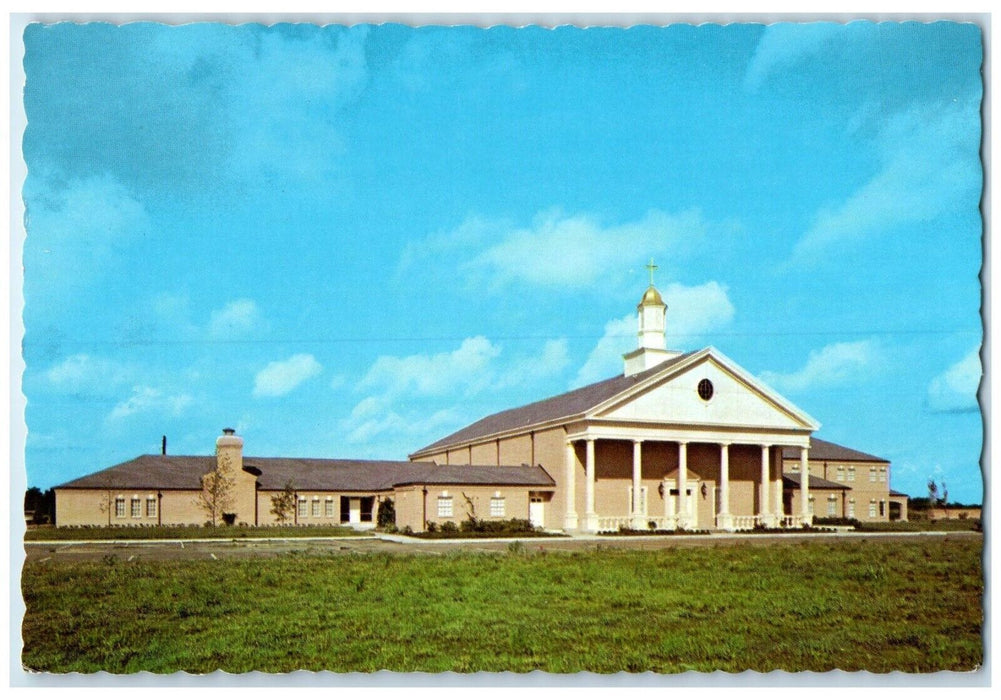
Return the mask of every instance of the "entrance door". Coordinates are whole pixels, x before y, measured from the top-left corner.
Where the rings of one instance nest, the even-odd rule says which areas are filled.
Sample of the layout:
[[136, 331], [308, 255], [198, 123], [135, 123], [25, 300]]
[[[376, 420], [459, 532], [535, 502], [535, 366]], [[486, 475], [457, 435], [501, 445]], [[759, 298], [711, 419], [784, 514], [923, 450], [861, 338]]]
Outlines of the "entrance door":
[[[698, 482], [694, 481], [689, 481], [686, 491], [686, 509], [689, 521], [693, 526], [697, 521], [698, 504], [696, 496], [698, 492]], [[678, 508], [679, 493], [677, 489], [675, 480], [664, 481], [667, 495], [665, 499], [665, 515], [669, 517], [679, 513]]]
[[531, 524], [536, 527], [544, 527], [545, 522], [544, 513], [545, 504], [542, 496], [535, 495], [531, 495], [529, 506], [529, 519]]

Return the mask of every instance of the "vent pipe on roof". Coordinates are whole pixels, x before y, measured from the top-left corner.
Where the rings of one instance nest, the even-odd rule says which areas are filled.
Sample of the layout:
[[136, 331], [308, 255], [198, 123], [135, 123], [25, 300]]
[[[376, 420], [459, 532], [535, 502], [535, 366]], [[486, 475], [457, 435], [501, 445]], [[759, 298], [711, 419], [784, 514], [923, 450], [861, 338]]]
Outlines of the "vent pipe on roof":
[[162, 435], [162, 455], [166, 457], [167, 451], [167, 439], [166, 435]]

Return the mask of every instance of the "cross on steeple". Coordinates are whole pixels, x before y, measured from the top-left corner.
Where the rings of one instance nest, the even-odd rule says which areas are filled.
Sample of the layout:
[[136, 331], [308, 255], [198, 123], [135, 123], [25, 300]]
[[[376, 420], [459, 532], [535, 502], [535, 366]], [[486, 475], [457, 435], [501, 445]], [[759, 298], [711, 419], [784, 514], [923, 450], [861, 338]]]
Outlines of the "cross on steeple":
[[650, 277], [650, 286], [653, 286], [654, 283], [653, 274], [656, 269], [658, 269], [658, 266], [654, 264], [653, 258], [651, 257], [649, 264], [645, 266], [647, 270], [648, 269]]

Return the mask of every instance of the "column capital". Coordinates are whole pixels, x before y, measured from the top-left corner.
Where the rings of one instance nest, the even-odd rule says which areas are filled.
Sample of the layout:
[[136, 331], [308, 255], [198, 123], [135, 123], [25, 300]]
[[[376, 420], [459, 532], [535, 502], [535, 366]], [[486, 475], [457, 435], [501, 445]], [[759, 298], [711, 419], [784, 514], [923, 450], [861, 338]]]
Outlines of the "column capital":
[[718, 441], [718, 443], [717, 443], [720, 447], [724, 447], [727, 448], [733, 444], [732, 441]]
[[632, 441], [634, 445], [639, 445], [644, 443], [646, 441], [643, 439], [633, 439]]
[[764, 449], [770, 449], [773, 445], [769, 443], [761, 443], [760, 446]]

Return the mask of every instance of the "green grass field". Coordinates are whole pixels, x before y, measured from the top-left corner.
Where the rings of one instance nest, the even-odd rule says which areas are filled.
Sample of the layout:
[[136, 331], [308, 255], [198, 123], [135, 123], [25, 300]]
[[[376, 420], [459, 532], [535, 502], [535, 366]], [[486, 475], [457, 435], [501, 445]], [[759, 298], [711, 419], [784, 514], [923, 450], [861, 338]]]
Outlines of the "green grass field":
[[933, 671], [974, 669], [982, 664], [982, 539], [968, 536], [903, 541], [801, 542], [763, 546], [735, 545], [643, 551], [600, 548], [581, 552], [529, 553], [514, 543], [505, 554], [459, 553], [452, 555], [291, 555], [270, 559], [169, 562], [39, 563], [26, 565], [22, 582], [27, 611], [23, 626], [23, 665], [42, 671], [174, 672], [331, 670], [336, 671], [531, 671], [568, 672], [799, 670]]
[[282, 526], [260, 527], [234, 526], [166, 526], [144, 527], [63, 527], [40, 526], [27, 529], [24, 541], [130, 540], [185, 539], [208, 539], [212, 538], [237, 539], [257, 537], [282, 538], [313, 537], [338, 537], [371, 536], [368, 532], [340, 526]]

